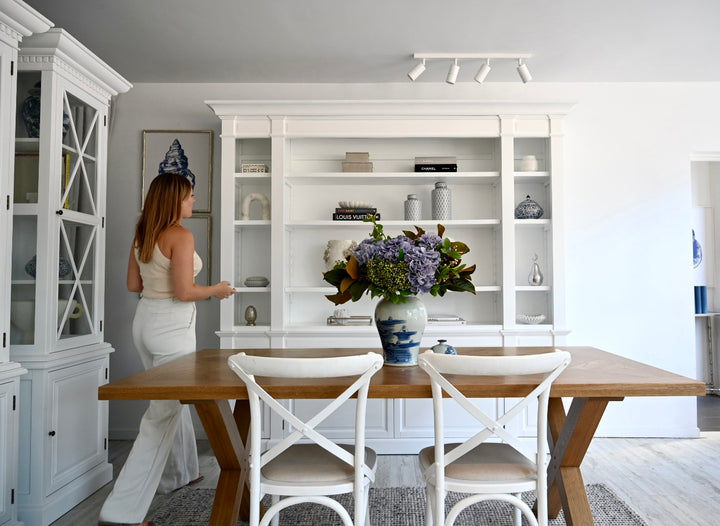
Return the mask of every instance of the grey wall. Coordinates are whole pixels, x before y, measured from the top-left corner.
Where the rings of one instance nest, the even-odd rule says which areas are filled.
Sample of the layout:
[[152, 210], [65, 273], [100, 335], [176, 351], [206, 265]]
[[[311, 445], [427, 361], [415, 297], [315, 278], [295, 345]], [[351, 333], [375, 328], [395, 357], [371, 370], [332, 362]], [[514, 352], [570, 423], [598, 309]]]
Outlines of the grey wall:
[[[125, 270], [133, 227], [139, 213], [142, 129], [215, 130], [215, 182], [219, 181], [219, 121], [202, 101], [212, 99], [409, 99], [506, 100], [577, 103], [566, 120], [565, 205], [568, 326], [572, 329], [569, 344], [592, 345], [689, 376], [696, 375], [690, 247], [691, 200], [690, 193], [690, 157], [694, 151], [720, 151], [720, 112], [718, 83], [620, 84], [456, 84], [404, 83], [377, 85], [292, 85], [140, 84], [117, 99], [112, 123], [109, 150], [106, 339], [117, 349], [111, 358], [111, 379], [121, 378], [142, 369], [130, 338], [130, 324], [138, 296], [125, 291]], [[693, 398], [631, 399], [619, 404], [610, 404], [598, 434], [626, 436], [689, 436], [697, 432]], [[144, 403], [114, 402], [110, 410], [111, 438], [134, 437]], [[217, 347], [218, 300], [198, 303], [198, 347]], [[213, 244], [213, 279], [228, 278], [219, 275], [218, 246]], [[219, 232], [216, 183], [213, 208], [215, 240]]]

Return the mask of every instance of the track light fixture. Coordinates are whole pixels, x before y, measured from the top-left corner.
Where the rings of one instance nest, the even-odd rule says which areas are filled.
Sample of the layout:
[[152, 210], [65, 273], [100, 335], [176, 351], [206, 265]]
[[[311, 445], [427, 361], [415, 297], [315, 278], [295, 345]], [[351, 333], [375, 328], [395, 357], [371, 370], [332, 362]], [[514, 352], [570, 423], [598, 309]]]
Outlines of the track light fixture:
[[519, 57], [518, 61], [518, 65], [517, 70], [520, 77], [524, 84], [532, 80], [532, 77], [530, 73], [526, 64]]
[[532, 54], [512, 53], [458, 53], [454, 54], [436, 53], [415, 53], [412, 58], [423, 61], [414, 66], [408, 74], [409, 78], [414, 81], [426, 70], [426, 60], [450, 60], [451, 64], [446, 77], [446, 82], [450, 84], [455, 84], [457, 79], [460, 68], [459, 63], [460, 60], [484, 60], [477, 73], [474, 78], [477, 83], [483, 83], [492, 69], [490, 65], [490, 60], [517, 60], [518, 64], [517, 71], [523, 83], [531, 82], [532, 78], [525, 60], [532, 57]]
[[491, 69], [490, 64], [490, 59], [486, 59], [485, 63], [481, 66], [474, 78], [475, 81], [479, 83], [483, 83]]
[[459, 71], [459, 67], [456, 58], [450, 67], [446, 78], [446, 82], [450, 84], [455, 84]]
[[414, 81], [425, 71], [426, 67], [425, 63], [426, 63], [425, 59], [423, 59], [421, 63], [416, 64], [413, 68], [408, 74], [408, 78], [409, 76], [410, 80]]

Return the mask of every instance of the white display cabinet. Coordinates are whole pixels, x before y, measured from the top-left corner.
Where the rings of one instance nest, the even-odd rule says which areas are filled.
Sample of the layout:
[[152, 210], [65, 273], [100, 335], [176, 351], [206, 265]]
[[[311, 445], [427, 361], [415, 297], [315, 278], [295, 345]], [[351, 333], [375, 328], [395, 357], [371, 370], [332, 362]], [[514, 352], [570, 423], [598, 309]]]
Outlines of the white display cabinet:
[[19, 378], [28, 371], [18, 363], [10, 360], [10, 283], [11, 245], [13, 210], [12, 206], [15, 117], [16, 111], [16, 92], [19, 43], [31, 34], [45, 32], [52, 26], [51, 22], [23, 2], [16, 0], [0, 0], [0, 195], [2, 202], [0, 209], [0, 238], [3, 249], [0, 258], [0, 329], [1, 336], [0, 355], [0, 525], [10, 526], [19, 525], [17, 516], [18, 460], [18, 435], [20, 402], [19, 397]]
[[[562, 196], [562, 120], [568, 105], [376, 101], [338, 102], [207, 101], [222, 122], [221, 275], [239, 290], [233, 300], [222, 304], [218, 335], [222, 348], [381, 347], [375, 326], [328, 326], [326, 322], [335, 307], [325, 296], [336, 291], [323, 280], [323, 256], [328, 239], [361, 240], [369, 236], [372, 224], [331, 220], [340, 200], [367, 201], [379, 210], [385, 233], [395, 235], [417, 226], [432, 232], [442, 222], [447, 237], [465, 242], [471, 249], [462, 262], [478, 266], [472, 277], [476, 294], [450, 292], [443, 297], [421, 296], [430, 314], [457, 314], [467, 320], [465, 325], [427, 325], [421, 346], [427, 349], [443, 337], [456, 346], [563, 345], [565, 338]], [[432, 420], [427, 401], [373, 401], [377, 420], [367, 434], [383, 453], [409, 450], [432, 437]], [[452, 219], [439, 221], [431, 218], [431, 191], [437, 181], [445, 182], [452, 192]], [[456, 156], [458, 172], [414, 173], [415, 156]], [[372, 173], [342, 173], [345, 152], [368, 152], [374, 168]], [[545, 210], [541, 219], [515, 219], [514, 210], [528, 194]], [[405, 222], [403, 200], [413, 192], [422, 201], [422, 220]], [[366, 296], [358, 302], [343, 304], [349, 315], [372, 316], [376, 301]], [[528, 278], [535, 254], [544, 278], [542, 286], [529, 285]], [[269, 278], [269, 287], [245, 287], [245, 278], [260, 275]], [[270, 218], [265, 220], [253, 194], [262, 194], [270, 202]], [[242, 164], [266, 164], [267, 174], [244, 174]], [[519, 315], [544, 315], [543, 323], [527, 324], [517, 321]], [[255, 326], [247, 325], [244, 313], [251, 304], [258, 312]], [[534, 155], [538, 168], [523, 172], [522, 157]], [[301, 412], [314, 401], [294, 401], [294, 410]], [[340, 436], [346, 431], [334, 422], [332, 434]]]
[[107, 460], [107, 402], [97, 401], [97, 388], [108, 381], [108, 359], [113, 347], [104, 341], [105, 207], [109, 97], [128, 90], [131, 85], [61, 28], [25, 39], [19, 51], [13, 190], [11, 197], [13, 211], [10, 310], [10, 357], [29, 371], [20, 381], [20, 473], [16, 495], [19, 519], [30, 524], [47, 525], [112, 479], [112, 467]]

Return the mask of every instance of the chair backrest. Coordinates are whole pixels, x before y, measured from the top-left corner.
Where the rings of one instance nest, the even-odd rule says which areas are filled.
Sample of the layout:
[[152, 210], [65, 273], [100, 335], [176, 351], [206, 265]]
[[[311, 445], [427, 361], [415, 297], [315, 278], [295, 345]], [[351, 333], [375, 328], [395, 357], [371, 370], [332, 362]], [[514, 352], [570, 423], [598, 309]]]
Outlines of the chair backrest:
[[[249, 444], [252, 458], [258, 458], [260, 453], [261, 401], [291, 426], [293, 430], [287, 437], [262, 454], [260, 463], [262, 467], [301, 439], [306, 438], [317, 444], [350, 465], [355, 467], [364, 466], [364, 436], [367, 395], [371, 377], [382, 367], [383, 359], [381, 355], [376, 353], [348, 356], [324, 358], [292, 358], [251, 356], [241, 352], [228, 358], [228, 364], [247, 386], [251, 413]], [[263, 389], [255, 380], [255, 376], [282, 378], [322, 378], [357, 377], [337, 398], [330, 400], [324, 408], [306, 421], [302, 421]], [[314, 429], [338, 409], [347, 400], [357, 393], [355, 426], [356, 430], [355, 445], [355, 455], [350, 454]], [[364, 474], [372, 477], [372, 473], [364, 467]]]
[[[438, 354], [428, 351], [419, 357], [419, 366], [430, 376], [433, 394], [435, 437], [435, 458], [444, 460], [443, 465], [448, 465], [490, 438], [496, 436], [537, 464], [543, 463], [547, 449], [547, 412], [550, 389], [552, 383], [570, 363], [571, 356], [567, 351], [557, 351], [530, 355], [500, 356], [486, 356], [450, 355]], [[487, 414], [463, 394], [447, 379], [446, 375], [507, 376], [538, 375], [537, 386], [496, 419]], [[472, 437], [444, 455], [443, 402], [443, 390], [452, 397], [456, 402], [483, 425], [482, 429]], [[517, 436], [513, 435], [506, 426], [534, 401], [537, 401], [537, 449], [534, 455], [530, 455]]]

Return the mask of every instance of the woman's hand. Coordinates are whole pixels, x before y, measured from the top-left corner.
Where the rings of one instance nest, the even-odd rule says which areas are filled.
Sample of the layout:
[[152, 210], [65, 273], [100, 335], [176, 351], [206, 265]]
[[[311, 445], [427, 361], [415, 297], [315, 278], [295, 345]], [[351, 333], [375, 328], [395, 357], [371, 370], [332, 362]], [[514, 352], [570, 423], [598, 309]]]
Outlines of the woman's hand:
[[212, 294], [216, 297], [221, 300], [227, 298], [236, 293], [236, 289], [232, 287], [229, 281], [222, 281], [213, 286], [216, 291]]

